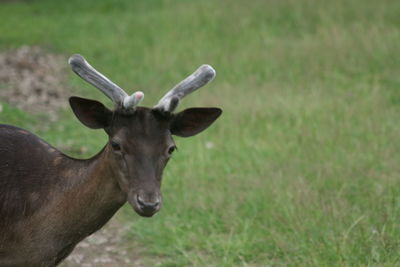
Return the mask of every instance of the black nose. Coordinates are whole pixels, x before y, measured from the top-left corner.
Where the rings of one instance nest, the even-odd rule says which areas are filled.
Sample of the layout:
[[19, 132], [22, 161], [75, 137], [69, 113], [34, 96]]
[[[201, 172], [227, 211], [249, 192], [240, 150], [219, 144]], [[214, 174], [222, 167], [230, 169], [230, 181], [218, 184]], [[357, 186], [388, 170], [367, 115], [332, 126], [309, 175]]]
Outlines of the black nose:
[[139, 206], [143, 212], [148, 213], [152, 213], [157, 210], [158, 206], [159, 207], [160, 202], [161, 201], [157, 200], [154, 202], [147, 202], [143, 200], [140, 196], [137, 197], [137, 201], [139, 205]]

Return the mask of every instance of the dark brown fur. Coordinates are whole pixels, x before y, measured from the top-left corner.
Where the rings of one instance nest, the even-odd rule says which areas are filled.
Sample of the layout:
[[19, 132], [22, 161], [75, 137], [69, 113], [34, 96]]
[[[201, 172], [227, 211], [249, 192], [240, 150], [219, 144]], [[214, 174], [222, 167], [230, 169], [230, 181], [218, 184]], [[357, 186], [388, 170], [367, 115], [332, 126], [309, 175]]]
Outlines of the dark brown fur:
[[[92, 159], [86, 160], [79, 160], [70, 158], [56, 150], [52, 153], [47, 153], [50, 146], [32, 134], [21, 135], [16, 127], [1, 125], [0, 130], [1, 149], [0, 160], [0, 261], [0, 266], [51, 266], [60, 261], [69, 254], [78, 242], [104, 225], [121, 206], [126, 200], [115, 180], [106, 178], [105, 173], [112, 177], [112, 170], [108, 168], [104, 161], [107, 153], [106, 149]], [[55, 157], [61, 159], [59, 166], [54, 165]], [[97, 174], [103, 171], [103, 175]]]
[[[103, 128], [111, 139], [102, 150], [91, 159], [84, 160], [68, 157], [33, 134], [13, 126], [0, 125], [0, 266], [55, 266], [70, 254], [77, 243], [103, 226], [127, 200], [140, 215], [150, 217], [160, 209], [161, 203], [147, 208], [143, 208], [161, 199], [160, 189], [162, 172], [170, 156], [167, 152], [174, 145], [171, 134], [186, 136], [193, 135], [206, 128], [220, 115], [221, 111], [216, 109], [210, 113], [210, 109], [201, 111], [195, 109], [183, 111], [176, 117], [170, 114], [162, 114], [149, 108], [138, 108], [132, 116], [110, 111], [96, 101], [73, 98], [70, 102], [74, 112], [85, 125], [94, 128]], [[116, 151], [111, 143], [120, 142], [121, 150]], [[194, 113], [199, 114], [196, 118], [197, 122], [191, 122]]]

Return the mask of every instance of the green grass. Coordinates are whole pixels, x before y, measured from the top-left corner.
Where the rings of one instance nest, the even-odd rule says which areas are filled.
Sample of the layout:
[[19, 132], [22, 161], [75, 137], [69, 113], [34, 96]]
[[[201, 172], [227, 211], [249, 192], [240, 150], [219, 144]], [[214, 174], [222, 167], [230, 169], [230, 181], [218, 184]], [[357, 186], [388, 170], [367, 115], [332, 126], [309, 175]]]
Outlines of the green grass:
[[[126, 206], [127, 222], [132, 225], [132, 236], [142, 244], [147, 252], [145, 262], [161, 261], [164, 266], [392, 266], [400, 264], [400, 27], [400, 1], [337, 0], [225, 1], [160, 1], [42, 1], [24, 3], [0, 4], [0, 48], [4, 50], [27, 44], [40, 45], [67, 56], [78, 52], [128, 91], [143, 90], [147, 96], [143, 105], [152, 106], [171, 87], [203, 63], [213, 64], [218, 74], [214, 82], [185, 100], [182, 106], [221, 106], [225, 112], [213, 127], [195, 138], [177, 140], [179, 149], [165, 171], [163, 184], [164, 206], [161, 212], [151, 220], [138, 217]], [[68, 110], [62, 114], [62, 120], [41, 130], [35, 123], [35, 118], [5, 104], [0, 115], [0, 121], [35, 129], [47, 140], [58, 147], [66, 143], [77, 149], [85, 145], [89, 150], [86, 155], [93, 155], [105, 142], [105, 134], [84, 129]], [[73, 87], [83, 87], [84, 96], [109, 101], [77, 78], [70, 76]], [[207, 148], [208, 141], [215, 146]]]

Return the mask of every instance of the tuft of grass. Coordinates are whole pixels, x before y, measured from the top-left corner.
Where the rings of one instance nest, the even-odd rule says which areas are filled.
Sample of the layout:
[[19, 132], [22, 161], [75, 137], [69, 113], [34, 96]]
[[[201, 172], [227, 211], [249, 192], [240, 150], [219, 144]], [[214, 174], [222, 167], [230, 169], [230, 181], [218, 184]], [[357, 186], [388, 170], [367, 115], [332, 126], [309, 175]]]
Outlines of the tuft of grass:
[[[126, 206], [133, 238], [138, 239], [146, 249], [148, 262], [169, 266], [376, 266], [393, 266], [399, 263], [400, 217], [399, 143], [400, 129], [400, 60], [400, 2], [363, 0], [343, 1], [291, 0], [273, 1], [183, 1], [179, 0], [133, 1], [57, 1], [44, 0], [24, 3], [1, 4], [0, 48], [7, 49], [24, 44], [38, 44], [67, 55], [79, 52], [87, 57], [90, 62], [128, 91], [143, 90], [146, 95], [145, 105], [152, 106], [171, 87], [203, 63], [209, 63], [216, 68], [218, 75], [214, 82], [186, 99], [181, 106], [221, 106], [224, 110], [222, 117], [206, 132], [190, 139], [177, 139], [179, 149], [165, 171], [163, 184], [164, 206], [161, 212], [150, 220], [138, 217]], [[105, 142], [105, 134], [84, 129], [72, 116], [72, 112], [66, 112], [58, 122], [39, 129], [39, 133], [56, 146], [67, 144], [77, 156], [85, 146], [85, 155], [93, 155]], [[0, 115], [0, 121], [33, 127], [33, 117], [6, 105]], [[71, 85], [82, 88], [82, 95], [110, 102], [76, 77], [71, 77]]]

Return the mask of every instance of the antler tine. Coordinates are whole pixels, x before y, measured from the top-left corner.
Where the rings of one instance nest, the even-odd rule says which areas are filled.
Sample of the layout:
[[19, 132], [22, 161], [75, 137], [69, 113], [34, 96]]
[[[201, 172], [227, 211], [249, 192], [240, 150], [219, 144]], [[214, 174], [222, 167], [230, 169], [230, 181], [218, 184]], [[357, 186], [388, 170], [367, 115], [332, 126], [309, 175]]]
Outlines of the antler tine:
[[214, 69], [210, 65], [204, 64], [198, 68], [195, 72], [179, 83], [171, 90], [165, 95], [161, 99], [155, 107], [153, 108], [161, 110], [165, 112], [173, 112], [176, 108], [182, 98], [198, 89], [203, 86], [209, 82], [215, 77], [216, 73]]
[[134, 110], [134, 107], [143, 99], [144, 95], [141, 91], [136, 92], [130, 96], [121, 88], [106, 77], [95, 69], [86, 61], [84, 57], [78, 54], [75, 54], [69, 58], [68, 62], [71, 66], [73, 71], [84, 80], [97, 88], [112, 100], [117, 109]]

